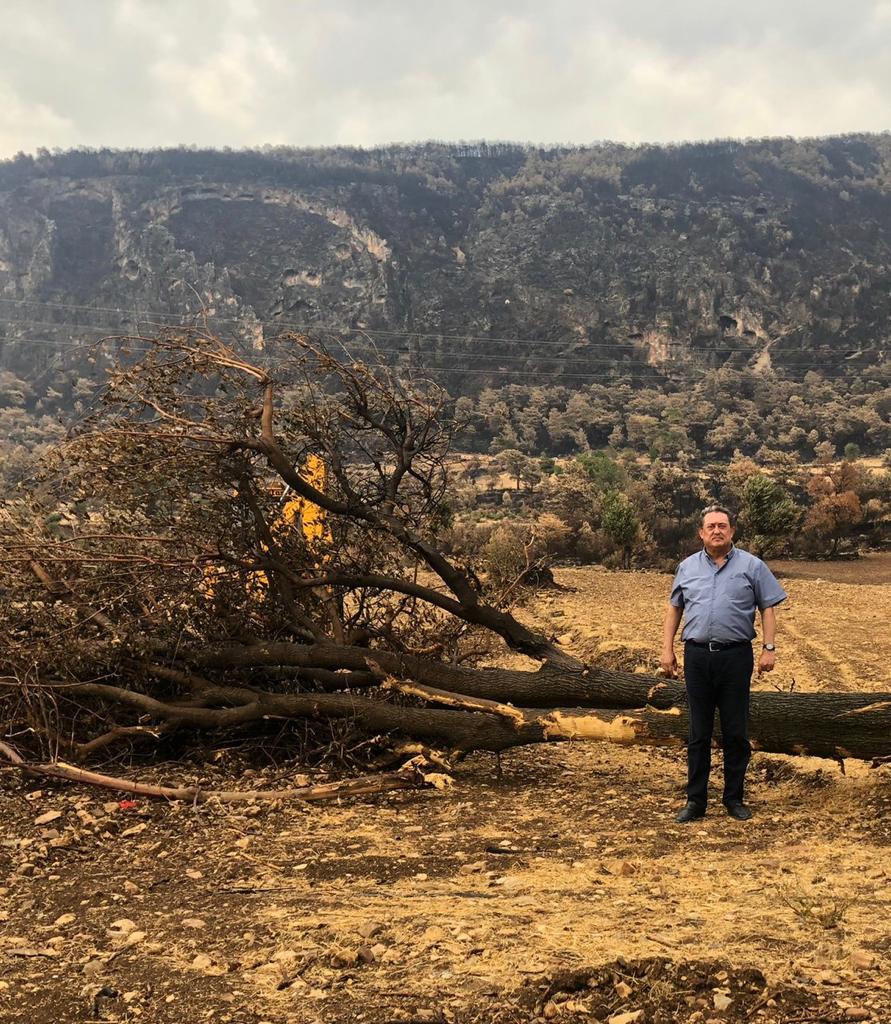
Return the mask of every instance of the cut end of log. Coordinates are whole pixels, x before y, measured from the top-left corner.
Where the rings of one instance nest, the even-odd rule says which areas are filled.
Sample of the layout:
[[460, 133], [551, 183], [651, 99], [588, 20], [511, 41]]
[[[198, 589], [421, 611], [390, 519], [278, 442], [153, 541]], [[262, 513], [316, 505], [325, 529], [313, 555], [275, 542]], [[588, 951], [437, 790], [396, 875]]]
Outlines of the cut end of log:
[[592, 715], [573, 715], [556, 711], [542, 718], [542, 725], [545, 738], [550, 739], [564, 738], [566, 739], [605, 740], [616, 743], [634, 744], [639, 739], [646, 725], [628, 716], [617, 716], [609, 722]]

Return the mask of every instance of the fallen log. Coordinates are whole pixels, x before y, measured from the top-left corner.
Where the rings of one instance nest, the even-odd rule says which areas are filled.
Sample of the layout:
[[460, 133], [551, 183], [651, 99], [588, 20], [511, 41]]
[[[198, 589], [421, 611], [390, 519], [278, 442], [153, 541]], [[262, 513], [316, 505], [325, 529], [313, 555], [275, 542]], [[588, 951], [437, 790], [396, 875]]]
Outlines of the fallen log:
[[[65, 684], [65, 693], [131, 707], [162, 721], [208, 729], [228, 728], [266, 719], [350, 719], [359, 728], [371, 734], [389, 734], [433, 741], [434, 745], [465, 753], [475, 750], [501, 751], [523, 744], [583, 739], [625, 743], [683, 745], [689, 725], [681, 687], [656, 681], [657, 689], [649, 688], [654, 703], [621, 709], [576, 707], [531, 708], [391, 677], [384, 684], [407, 695], [445, 705], [439, 708], [398, 704], [378, 696], [350, 693], [284, 694], [230, 687], [204, 690], [208, 702], [244, 701], [236, 706], [199, 706], [171, 703], [119, 687], [102, 684]], [[760, 692], [751, 695], [750, 736], [754, 748], [765, 752], [872, 760], [891, 755], [891, 705], [878, 694], [795, 694]]]
[[[754, 749], [766, 752], [869, 760], [882, 759], [891, 749], [891, 705], [886, 701], [872, 701], [851, 710], [845, 694], [821, 694], [799, 695], [792, 701], [775, 701], [774, 697], [791, 697], [787, 694], [758, 693], [752, 696], [764, 698], [750, 717], [749, 736]], [[570, 740], [602, 740], [624, 744], [686, 745], [689, 723], [686, 705], [664, 708], [646, 707], [616, 711], [573, 708], [534, 709], [441, 690], [423, 685], [390, 680], [386, 685], [401, 692], [468, 712], [489, 714], [514, 728], [518, 743]], [[830, 714], [817, 718], [799, 713], [802, 696], [824, 698], [816, 703], [823, 710], [830, 709]], [[715, 742], [720, 743], [720, 727], [716, 723]], [[873, 695], [858, 695], [866, 699]]]
[[[682, 716], [673, 720], [678, 736], [686, 740], [686, 695], [684, 687], [674, 680], [580, 665], [576, 671], [546, 663], [539, 670], [469, 669], [387, 651], [331, 645], [300, 645], [280, 643], [207, 651], [193, 659], [206, 668], [254, 668], [285, 664], [370, 671], [379, 679], [394, 678], [454, 694], [513, 705], [523, 709], [594, 708], [600, 711], [680, 710]], [[753, 691], [750, 703], [750, 734], [755, 748], [770, 752], [831, 757], [871, 759], [891, 755], [891, 693]], [[493, 726], [461, 726], [431, 718], [396, 726], [396, 731], [417, 737], [437, 738], [457, 749], [503, 749], [516, 744], [519, 738]], [[372, 721], [397, 721], [399, 716], [368, 708]], [[367, 712], [360, 696], [351, 695], [356, 711]]]

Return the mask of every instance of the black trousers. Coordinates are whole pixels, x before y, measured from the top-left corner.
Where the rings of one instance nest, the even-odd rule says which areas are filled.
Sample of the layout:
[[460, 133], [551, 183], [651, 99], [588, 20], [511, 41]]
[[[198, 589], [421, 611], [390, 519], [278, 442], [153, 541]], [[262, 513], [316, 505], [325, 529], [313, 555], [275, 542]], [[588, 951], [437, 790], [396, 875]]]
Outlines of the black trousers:
[[723, 799], [725, 803], [743, 800], [745, 774], [751, 755], [751, 747], [748, 740], [748, 719], [750, 686], [754, 663], [753, 647], [747, 644], [715, 652], [686, 643], [684, 657], [684, 672], [689, 709], [688, 770], [687, 800], [705, 809], [707, 803], [708, 782], [711, 764], [711, 749], [715, 712], [719, 710], [724, 758], [724, 786]]

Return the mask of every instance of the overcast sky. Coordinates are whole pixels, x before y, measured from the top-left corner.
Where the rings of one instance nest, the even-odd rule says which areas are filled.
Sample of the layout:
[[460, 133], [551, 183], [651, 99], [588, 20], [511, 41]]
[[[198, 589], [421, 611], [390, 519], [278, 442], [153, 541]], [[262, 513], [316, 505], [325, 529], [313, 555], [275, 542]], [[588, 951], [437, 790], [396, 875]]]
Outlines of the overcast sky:
[[373, 144], [431, 139], [486, 139], [584, 143], [604, 139], [659, 142], [734, 136], [815, 135], [891, 129], [891, 0], [362, 0], [0, 0], [0, 157], [41, 147], [211, 145], [215, 146]]

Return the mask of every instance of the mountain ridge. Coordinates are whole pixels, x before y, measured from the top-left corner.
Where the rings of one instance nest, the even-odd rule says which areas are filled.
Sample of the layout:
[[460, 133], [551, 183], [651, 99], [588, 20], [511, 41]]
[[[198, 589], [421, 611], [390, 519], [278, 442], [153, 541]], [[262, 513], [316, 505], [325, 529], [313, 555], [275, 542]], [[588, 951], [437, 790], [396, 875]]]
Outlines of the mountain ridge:
[[891, 134], [800, 140], [778, 139], [632, 147], [616, 144], [550, 149], [503, 144], [429, 144], [372, 150], [80, 151], [15, 158], [0, 164], [0, 368], [33, 373], [50, 359], [76, 360], [71, 343], [206, 313], [253, 348], [286, 324], [361, 347], [374, 336], [388, 360], [434, 370], [455, 391], [477, 391], [488, 383], [544, 375], [577, 387], [586, 379], [658, 380], [726, 365], [800, 378], [807, 371], [849, 375], [886, 362], [891, 311]]

